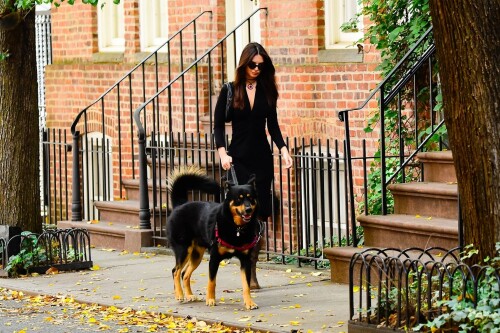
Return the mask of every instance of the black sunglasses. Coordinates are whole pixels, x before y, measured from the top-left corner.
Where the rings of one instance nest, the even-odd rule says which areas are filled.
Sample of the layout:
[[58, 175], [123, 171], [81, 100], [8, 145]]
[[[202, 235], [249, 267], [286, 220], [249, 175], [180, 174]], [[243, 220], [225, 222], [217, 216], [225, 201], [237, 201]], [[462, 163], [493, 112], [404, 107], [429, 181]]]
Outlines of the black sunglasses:
[[248, 67], [253, 70], [253, 69], [258, 68], [260, 70], [262, 70], [264, 67], [264, 63], [265, 62], [261, 63], [250, 62], [249, 64], [248, 62]]

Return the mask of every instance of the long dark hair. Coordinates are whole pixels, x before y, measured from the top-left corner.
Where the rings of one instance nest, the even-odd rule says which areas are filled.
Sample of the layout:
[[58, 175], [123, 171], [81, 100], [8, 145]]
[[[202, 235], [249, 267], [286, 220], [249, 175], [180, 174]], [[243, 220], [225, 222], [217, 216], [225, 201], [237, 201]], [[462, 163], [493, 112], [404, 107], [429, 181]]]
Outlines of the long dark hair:
[[233, 105], [235, 109], [244, 109], [244, 94], [246, 83], [246, 69], [248, 65], [256, 55], [260, 54], [263, 58], [264, 61], [263, 66], [257, 79], [258, 85], [260, 85], [265, 93], [268, 104], [273, 108], [276, 108], [279, 95], [275, 78], [275, 68], [266, 50], [259, 43], [253, 42], [247, 45], [243, 50], [241, 54], [239, 63], [236, 71], [234, 83], [235, 90], [234, 94]]

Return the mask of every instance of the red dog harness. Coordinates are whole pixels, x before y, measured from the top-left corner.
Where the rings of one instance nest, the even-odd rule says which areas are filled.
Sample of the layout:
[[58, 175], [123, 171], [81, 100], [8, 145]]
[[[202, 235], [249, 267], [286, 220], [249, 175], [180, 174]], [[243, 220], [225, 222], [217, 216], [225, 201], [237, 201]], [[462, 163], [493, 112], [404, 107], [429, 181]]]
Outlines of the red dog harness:
[[242, 246], [235, 246], [228, 243], [221, 238], [219, 236], [218, 229], [216, 225], [215, 230], [215, 235], [217, 240], [219, 244], [227, 248], [233, 249], [237, 251], [244, 251], [249, 249], [253, 247], [257, 244], [261, 237], [261, 233], [259, 233], [255, 236], [254, 240], [250, 243]]

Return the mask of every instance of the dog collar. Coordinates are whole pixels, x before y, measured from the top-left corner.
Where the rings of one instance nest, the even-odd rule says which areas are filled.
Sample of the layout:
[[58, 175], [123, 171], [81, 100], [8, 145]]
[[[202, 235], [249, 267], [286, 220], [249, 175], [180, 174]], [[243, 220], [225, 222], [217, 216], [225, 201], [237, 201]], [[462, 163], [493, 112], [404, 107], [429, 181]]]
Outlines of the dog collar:
[[237, 251], [244, 251], [250, 249], [256, 245], [259, 241], [261, 237], [261, 233], [257, 234], [252, 242], [248, 244], [246, 244], [242, 246], [235, 246], [230, 244], [225, 241], [220, 237], [219, 236], [218, 229], [219, 228], [215, 227], [215, 235], [218, 243], [223, 246]]

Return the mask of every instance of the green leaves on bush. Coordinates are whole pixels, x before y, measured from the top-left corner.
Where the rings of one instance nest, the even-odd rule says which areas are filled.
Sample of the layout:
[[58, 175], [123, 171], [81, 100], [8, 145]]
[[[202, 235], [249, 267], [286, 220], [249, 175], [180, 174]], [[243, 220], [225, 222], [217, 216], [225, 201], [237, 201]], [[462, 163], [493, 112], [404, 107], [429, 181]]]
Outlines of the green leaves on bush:
[[[437, 306], [442, 310], [442, 314], [424, 324], [418, 325], [413, 331], [420, 331], [427, 330], [433, 332], [449, 330], [456, 332], [485, 332], [496, 333], [500, 332], [500, 292], [499, 288], [500, 260], [500, 241], [496, 245], [497, 256], [492, 259], [486, 259], [485, 262], [484, 272], [477, 281], [477, 291], [475, 291], [472, 283], [467, 283], [466, 297], [463, 297], [463, 293], [458, 293], [447, 299], [437, 302]], [[469, 246], [462, 257], [462, 259], [469, 258], [478, 253], [473, 247]], [[473, 304], [476, 299], [477, 305]]]

